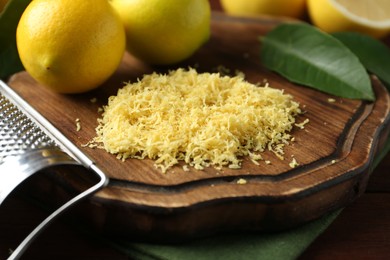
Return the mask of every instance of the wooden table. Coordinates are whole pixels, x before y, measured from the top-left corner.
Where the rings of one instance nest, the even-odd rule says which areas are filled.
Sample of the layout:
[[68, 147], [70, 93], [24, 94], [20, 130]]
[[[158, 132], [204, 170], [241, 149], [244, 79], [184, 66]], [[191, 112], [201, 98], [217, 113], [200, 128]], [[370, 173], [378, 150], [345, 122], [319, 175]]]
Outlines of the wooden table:
[[[376, 168], [371, 177], [365, 194], [349, 206], [345, 208], [342, 212], [326, 231], [315, 240], [299, 259], [387, 259], [390, 255], [390, 154], [388, 154], [381, 164]], [[26, 253], [26, 259], [73, 259], [77, 256], [77, 259], [128, 259], [124, 255], [88, 234], [73, 228], [63, 222], [61, 218], [51, 225], [33, 244]], [[32, 228], [46, 216], [45, 212], [17, 197], [12, 197], [5, 205], [0, 208], [0, 259], [6, 257], [10, 245], [19, 243], [24, 236], [23, 231], [26, 227]], [[220, 9], [218, 2], [211, 0], [214, 9]]]
[[390, 255], [390, 153], [385, 158], [372, 174], [366, 192], [352, 204], [344, 209], [343, 211], [323, 234], [317, 238], [300, 259], [387, 259]]

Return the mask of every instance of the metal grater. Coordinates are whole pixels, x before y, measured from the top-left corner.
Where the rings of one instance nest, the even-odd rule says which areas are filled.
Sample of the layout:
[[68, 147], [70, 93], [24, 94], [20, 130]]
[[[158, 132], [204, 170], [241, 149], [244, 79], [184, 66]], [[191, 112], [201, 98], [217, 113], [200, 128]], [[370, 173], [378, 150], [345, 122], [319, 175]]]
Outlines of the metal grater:
[[62, 165], [77, 165], [95, 174], [99, 177], [98, 183], [89, 188], [70, 200], [55, 211], [50, 215], [33, 230], [12, 253], [9, 259], [18, 259], [24, 252], [34, 239], [58, 216], [77, 202], [94, 193], [105, 186], [108, 180], [104, 173], [83, 153], [69, 140], [48, 121], [25, 101], [5, 83], [0, 80], [0, 206], [7, 197], [16, 187], [32, 175], [41, 172], [40, 170], [51, 166]]
[[47, 147], [58, 147], [56, 143], [51, 139], [34, 123], [13, 104], [0, 92], [0, 164], [2, 164], [6, 158], [6, 157], [20, 155], [31, 150]]

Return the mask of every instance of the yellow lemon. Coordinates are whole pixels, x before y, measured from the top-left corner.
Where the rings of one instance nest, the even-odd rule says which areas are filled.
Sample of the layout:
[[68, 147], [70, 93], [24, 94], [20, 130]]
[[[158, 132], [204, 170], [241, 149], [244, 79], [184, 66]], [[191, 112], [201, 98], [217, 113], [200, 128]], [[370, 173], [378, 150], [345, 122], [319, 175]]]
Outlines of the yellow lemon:
[[390, 31], [390, 0], [308, 0], [308, 8], [311, 21], [315, 25], [326, 32], [355, 31], [367, 34], [377, 38], [387, 35]]
[[124, 54], [126, 41], [124, 27], [119, 17], [107, 0], [84, 0], [80, 1], [70, 0], [34, 0], [28, 5], [19, 22], [17, 29], [17, 46], [20, 58], [27, 72], [40, 83], [55, 91], [62, 93], [79, 93], [88, 91], [101, 85], [107, 78], [111, 76], [118, 66]]
[[262, 14], [280, 16], [285, 16], [289, 17], [298, 18], [302, 17], [305, 11], [306, 5], [306, 0], [221, 0], [221, 4], [225, 12], [229, 14], [240, 16], [254, 16]]
[[189, 57], [209, 39], [210, 31], [210, 6], [208, 0], [112, 0], [111, 3], [118, 12], [126, 28], [127, 44], [127, 50], [136, 57], [148, 63], [159, 65], [164, 65], [173, 64], [184, 60]]

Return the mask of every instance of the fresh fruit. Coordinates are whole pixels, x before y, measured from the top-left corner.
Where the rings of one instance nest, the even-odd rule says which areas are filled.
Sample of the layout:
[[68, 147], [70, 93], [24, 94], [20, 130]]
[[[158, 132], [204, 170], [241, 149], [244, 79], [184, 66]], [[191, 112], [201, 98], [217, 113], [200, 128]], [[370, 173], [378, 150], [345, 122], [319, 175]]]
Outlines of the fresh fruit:
[[387, 35], [390, 31], [390, 0], [308, 0], [308, 9], [310, 18], [313, 24], [328, 33], [343, 31], [355, 31], [370, 35], [377, 38]]
[[24, 12], [17, 27], [17, 46], [20, 58], [27, 72], [41, 84], [61, 93], [79, 93], [88, 91], [101, 85], [117, 68], [123, 56], [125, 49], [125, 34], [124, 27], [119, 17], [107, 0], [85, 0], [81, 1], [63, 0], [33, 0]]
[[126, 28], [127, 44], [127, 50], [136, 57], [148, 63], [159, 65], [165, 65], [177, 63], [184, 60], [189, 57], [205, 43], [209, 39], [210, 33], [210, 6], [208, 0], [112, 0], [111, 3], [118, 12]]
[[305, 4], [306, 0], [221, 0], [221, 4], [224, 10], [228, 13], [233, 15], [242, 16], [256, 16], [262, 14], [269, 15], [282, 16], [286, 16], [290, 17], [299, 18], [304, 14], [305, 8]]

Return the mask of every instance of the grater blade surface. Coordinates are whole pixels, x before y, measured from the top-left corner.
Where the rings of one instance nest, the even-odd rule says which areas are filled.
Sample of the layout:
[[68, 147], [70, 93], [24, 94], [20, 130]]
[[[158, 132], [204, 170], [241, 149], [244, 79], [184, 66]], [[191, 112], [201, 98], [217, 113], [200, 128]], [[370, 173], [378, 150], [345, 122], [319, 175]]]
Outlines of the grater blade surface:
[[20, 155], [27, 152], [35, 149], [48, 148], [58, 148], [58, 145], [38, 126], [7, 98], [0, 92], [0, 165], [4, 162], [7, 157]]

